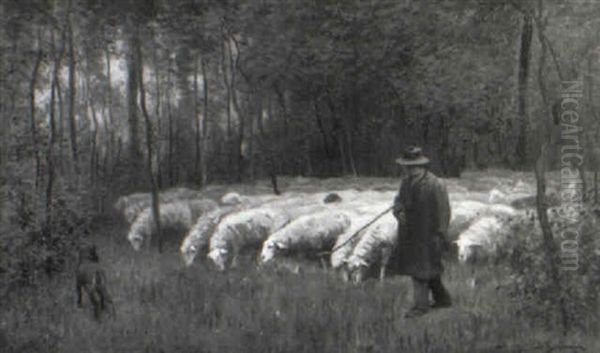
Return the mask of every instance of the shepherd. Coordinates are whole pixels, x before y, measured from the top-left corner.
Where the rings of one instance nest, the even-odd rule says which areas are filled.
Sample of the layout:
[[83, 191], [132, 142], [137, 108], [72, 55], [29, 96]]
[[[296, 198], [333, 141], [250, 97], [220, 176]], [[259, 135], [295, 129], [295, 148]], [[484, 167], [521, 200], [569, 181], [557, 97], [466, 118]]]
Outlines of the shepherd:
[[[423, 154], [421, 147], [413, 146], [405, 150], [396, 162], [403, 167], [406, 177], [402, 180], [399, 192], [394, 200], [393, 213], [398, 222], [398, 239], [397, 268], [398, 274], [412, 276], [414, 305], [405, 315], [406, 319], [421, 316], [427, 313], [430, 308], [445, 308], [451, 306], [451, 297], [441, 281], [441, 276], [443, 272], [442, 253], [449, 248], [447, 233], [450, 217], [450, 207], [448, 193], [442, 181], [428, 169], [430, 160]], [[429, 291], [432, 291], [433, 303], [429, 303]]]

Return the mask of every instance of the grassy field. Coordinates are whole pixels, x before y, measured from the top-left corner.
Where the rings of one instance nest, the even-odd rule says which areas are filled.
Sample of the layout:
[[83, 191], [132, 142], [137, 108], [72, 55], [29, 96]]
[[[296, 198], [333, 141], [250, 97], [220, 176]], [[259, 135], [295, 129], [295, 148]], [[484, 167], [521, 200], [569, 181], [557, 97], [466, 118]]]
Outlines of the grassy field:
[[146, 249], [139, 253], [134, 253], [125, 238], [125, 224], [104, 221], [93, 235], [109, 277], [109, 288], [116, 304], [117, 316], [115, 320], [105, 317], [100, 323], [93, 320], [90, 307], [77, 309], [73, 273], [63, 273], [34, 287], [15, 290], [0, 306], [0, 352], [325, 352], [600, 352], [598, 336], [572, 333], [565, 336], [518, 313], [519, 306], [500, 283], [506, 282], [506, 271], [500, 267], [488, 266], [468, 267], [448, 260], [444, 277], [455, 304], [452, 308], [434, 311], [422, 318], [404, 319], [402, 315], [412, 304], [410, 280], [404, 277], [394, 277], [382, 282], [371, 280], [361, 285], [345, 284], [332, 271], [308, 266], [299, 275], [275, 268], [258, 270], [252, 263], [221, 274], [211, 271], [200, 260], [189, 268], [184, 268], [175, 243], [162, 254]]

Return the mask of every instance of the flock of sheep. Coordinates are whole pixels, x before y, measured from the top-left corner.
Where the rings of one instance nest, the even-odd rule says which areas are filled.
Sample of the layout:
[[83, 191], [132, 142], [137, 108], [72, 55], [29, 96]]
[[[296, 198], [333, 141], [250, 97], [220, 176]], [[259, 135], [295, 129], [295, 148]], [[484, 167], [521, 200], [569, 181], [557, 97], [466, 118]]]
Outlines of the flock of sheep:
[[[390, 211], [365, 228], [366, 224], [390, 207], [396, 191], [360, 191], [352, 189], [327, 193], [288, 193], [284, 196], [268, 195], [244, 196], [231, 192], [224, 195], [217, 201], [205, 197], [201, 192], [183, 188], [166, 190], [160, 194], [160, 219], [162, 226], [171, 234], [186, 235], [179, 249], [184, 263], [189, 267], [197, 257], [203, 257], [221, 272], [237, 265], [243, 253], [254, 252], [260, 265], [272, 263], [282, 258], [299, 256], [328, 261], [333, 269], [339, 270], [344, 279], [360, 282], [370, 273], [376, 273], [382, 279], [396, 245], [397, 223]], [[510, 206], [520, 199], [533, 196], [533, 191], [520, 181], [504, 192], [497, 189], [487, 192], [474, 192], [456, 187], [449, 186], [452, 213], [449, 232], [450, 240], [456, 245], [458, 260], [465, 262], [492, 254], [505, 243], [504, 230], [513, 222], [534, 222], [534, 211]], [[124, 215], [130, 225], [128, 240], [137, 252], [156, 230], [149, 194], [133, 194], [119, 198], [114, 208]]]

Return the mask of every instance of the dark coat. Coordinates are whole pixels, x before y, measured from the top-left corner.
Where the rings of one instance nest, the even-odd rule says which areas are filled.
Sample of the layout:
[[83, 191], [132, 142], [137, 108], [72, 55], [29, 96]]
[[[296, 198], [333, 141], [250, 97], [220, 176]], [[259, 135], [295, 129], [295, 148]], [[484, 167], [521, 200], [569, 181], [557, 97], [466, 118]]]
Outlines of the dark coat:
[[425, 175], [413, 179], [405, 178], [401, 184], [399, 193], [394, 200], [395, 209], [402, 208], [407, 220], [405, 226], [398, 226], [398, 249], [395, 257], [397, 262], [397, 273], [423, 279], [430, 279], [439, 275], [443, 272], [443, 268], [441, 259], [443, 251], [449, 247], [447, 234], [450, 217], [450, 208], [447, 190], [444, 183], [428, 170]]

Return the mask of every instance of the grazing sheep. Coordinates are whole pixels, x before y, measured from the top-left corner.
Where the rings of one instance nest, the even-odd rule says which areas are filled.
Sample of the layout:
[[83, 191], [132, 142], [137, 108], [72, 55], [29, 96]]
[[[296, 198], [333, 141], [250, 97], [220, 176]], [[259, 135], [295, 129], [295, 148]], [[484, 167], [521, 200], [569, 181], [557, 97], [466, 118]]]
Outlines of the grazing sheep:
[[116, 315], [116, 311], [111, 297], [107, 289], [107, 283], [105, 271], [100, 264], [96, 248], [93, 244], [81, 249], [79, 253], [78, 265], [76, 271], [76, 284], [77, 304], [79, 308], [83, 307], [83, 293], [85, 292], [92, 306], [95, 320], [100, 320], [102, 312], [108, 309], [113, 319]]
[[238, 256], [243, 251], [249, 248], [259, 247], [262, 242], [266, 239], [268, 235], [284, 226], [290, 219], [287, 213], [278, 208], [264, 207], [261, 208], [245, 210], [228, 215], [221, 220], [209, 242], [209, 250], [208, 257], [220, 271], [225, 270], [230, 259], [232, 267], [236, 265]]
[[493, 205], [488, 205], [487, 209], [485, 210], [484, 214], [488, 215], [503, 216], [513, 216], [517, 214], [517, 211], [511, 206], [506, 205], [502, 204], [491, 204]]
[[496, 203], [500, 203], [507, 202], [508, 198], [508, 196], [503, 192], [495, 188], [489, 192], [488, 201], [488, 203], [494, 204]]
[[180, 252], [186, 266], [191, 266], [196, 256], [199, 252], [207, 250], [210, 238], [222, 218], [234, 211], [236, 207], [222, 207], [205, 213], [199, 217], [186, 236], [180, 248]]
[[469, 227], [473, 221], [483, 213], [484, 213], [488, 205], [481, 202], [473, 201], [460, 201], [451, 203], [451, 217], [448, 232], [449, 241], [453, 241], [457, 239], [459, 234]]
[[329, 193], [323, 200], [323, 201], [325, 204], [330, 203], [342, 202], [342, 198], [336, 193]]
[[[123, 213], [127, 222], [131, 224], [139, 214], [147, 208], [151, 206], [152, 198], [150, 193], [135, 193], [130, 195], [120, 197], [115, 204], [115, 209], [119, 212]], [[159, 199], [160, 203], [168, 203], [178, 201], [201, 199], [202, 195], [200, 191], [184, 188], [174, 188], [172, 189], [167, 189], [159, 194]]]
[[350, 218], [343, 213], [329, 210], [319, 212], [299, 217], [281, 229], [273, 233], [263, 244], [260, 258], [262, 263], [267, 263], [282, 253], [297, 252], [302, 252], [306, 253], [331, 249], [335, 242], [337, 237], [350, 227]]
[[[199, 199], [201, 200], [181, 201], [165, 204], [160, 206], [160, 217], [161, 225], [166, 229], [172, 229], [178, 231], [188, 231], [199, 216], [204, 213], [214, 209], [218, 206], [214, 201], [207, 199]], [[156, 231], [152, 208], [148, 207], [137, 216], [128, 233], [128, 239], [135, 251], [139, 251], [145, 238], [149, 238]]]
[[[360, 239], [361, 234], [354, 235], [360, 228], [364, 226], [376, 216], [370, 214], [354, 215], [351, 218], [351, 225], [343, 234], [339, 235], [333, 247], [330, 259], [331, 267], [334, 269], [340, 269], [346, 264], [346, 260], [351, 253], [355, 245]], [[350, 274], [345, 272], [346, 269], [344, 268], [343, 276], [345, 277]], [[353, 235], [355, 238], [350, 239]]]
[[480, 218], [472, 224], [469, 228], [459, 235], [459, 239], [454, 242], [458, 248], [458, 259], [463, 263], [476, 260], [484, 256], [488, 253], [494, 252], [501, 241], [497, 236], [502, 227], [502, 223], [496, 216], [486, 216]]
[[386, 269], [392, 254], [397, 244], [397, 233], [398, 225], [396, 220], [390, 212], [384, 216], [364, 232], [364, 233], [354, 248], [351, 254], [346, 261], [348, 270], [354, 282], [357, 283], [362, 282], [367, 276], [370, 270], [375, 266], [379, 266], [379, 277], [381, 280], [385, 277]]
[[221, 204], [231, 206], [240, 204], [244, 202], [245, 201], [240, 194], [239, 194], [235, 192], [229, 192], [222, 196], [221, 200]]
[[[366, 230], [362, 228], [369, 224], [373, 219], [390, 206], [394, 196], [394, 192], [378, 192], [374, 193], [369, 193], [363, 197], [347, 203], [345, 201], [335, 208], [345, 211], [351, 218], [351, 224], [347, 231], [340, 235], [337, 239], [332, 250], [330, 258], [331, 268], [338, 270], [345, 281], [349, 279], [350, 274], [346, 265], [346, 260], [351, 254], [354, 247], [358, 242]], [[356, 233], [360, 230], [360, 233]]]

